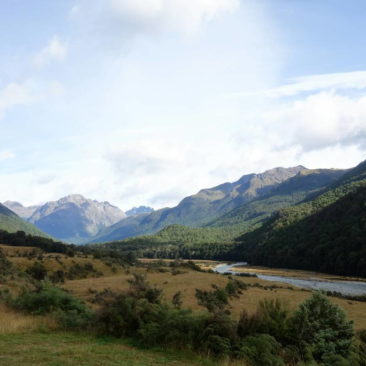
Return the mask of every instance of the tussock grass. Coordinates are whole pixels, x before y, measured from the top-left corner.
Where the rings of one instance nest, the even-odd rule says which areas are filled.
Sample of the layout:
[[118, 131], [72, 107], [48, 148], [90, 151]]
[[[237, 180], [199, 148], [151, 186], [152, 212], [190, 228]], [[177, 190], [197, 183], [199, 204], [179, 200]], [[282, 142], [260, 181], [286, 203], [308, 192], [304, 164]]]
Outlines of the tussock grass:
[[27, 315], [17, 312], [13, 311], [3, 304], [0, 304], [0, 335], [8, 334], [28, 332], [32, 332], [41, 329], [56, 329], [57, 326], [55, 320], [50, 317], [44, 316], [35, 316]]
[[[91, 256], [85, 257], [69, 257], [63, 254], [48, 253], [43, 255], [42, 263], [43, 263], [48, 272], [54, 272], [58, 270], [62, 270], [66, 272], [75, 264], [84, 265], [88, 263], [92, 264], [96, 271], [103, 273], [105, 275], [109, 275], [113, 274], [112, 267], [113, 266], [109, 266], [101, 260], [95, 259]], [[14, 264], [16, 268], [22, 271], [26, 271], [33, 264], [36, 259], [29, 259], [25, 256], [20, 257], [14, 256], [9, 256], [8, 259], [10, 261]], [[116, 273], [119, 273], [123, 271], [121, 267], [116, 266]]]

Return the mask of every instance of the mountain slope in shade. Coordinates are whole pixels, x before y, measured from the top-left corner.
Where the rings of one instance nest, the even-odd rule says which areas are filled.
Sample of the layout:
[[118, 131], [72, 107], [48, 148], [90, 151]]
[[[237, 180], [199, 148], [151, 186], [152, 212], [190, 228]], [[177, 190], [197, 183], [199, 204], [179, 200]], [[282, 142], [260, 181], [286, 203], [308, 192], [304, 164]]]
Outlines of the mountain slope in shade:
[[345, 275], [366, 276], [366, 161], [347, 173], [322, 193], [303, 203], [280, 211], [260, 228], [251, 233], [243, 235], [240, 239], [240, 245], [233, 250], [230, 257], [240, 260], [246, 260], [253, 264], [314, 270]]
[[201, 190], [197, 194], [184, 198], [175, 208], [166, 208], [155, 211], [150, 214], [141, 215], [136, 217], [129, 217], [113, 225], [100, 233], [92, 242], [103, 242], [123, 239], [128, 237], [157, 232], [168, 225], [177, 224], [195, 227], [204, 226], [238, 206], [264, 195], [284, 181], [294, 176], [300, 172], [306, 170], [303, 165], [291, 168], [275, 168], [260, 174], [253, 174], [245, 175], [237, 181], [232, 183], [225, 183], [215, 187]]
[[14, 201], [7, 201], [2, 204], [5, 206], [15, 213], [20, 217], [26, 220], [28, 220], [32, 215], [40, 206], [41, 205], [37, 205], [29, 206], [27, 207], [22, 205], [21, 203]]
[[94, 236], [101, 230], [121, 220], [126, 217], [125, 213], [117, 207], [113, 206], [107, 202], [99, 202], [91, 199], [87, 199], [80, 195], [70, 195], [57, 201], [49, 202], [38, 208], [28, 220], [43, 231], [54, 237], [66, 242], [81, 243], [87, 242], [90, 238]]
[[19, 231], [23, 231], [28, 234], [38, 236], [49, 237], [47, 235], [33, 225], [25, 221], [14, 213], [14, 212], [10, 210], [6, 207], [0, 203], [0, 230], [2, 230], [13, 233]]

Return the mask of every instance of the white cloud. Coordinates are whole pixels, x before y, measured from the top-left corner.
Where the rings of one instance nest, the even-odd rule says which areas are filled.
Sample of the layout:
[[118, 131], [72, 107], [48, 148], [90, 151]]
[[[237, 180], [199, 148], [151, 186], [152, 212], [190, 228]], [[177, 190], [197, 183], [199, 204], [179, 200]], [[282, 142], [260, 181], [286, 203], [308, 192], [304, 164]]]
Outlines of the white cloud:
[[36, 66], [41, 67], [46, 65], [50, 62], [55, 60], [56, 61], [62, 61], [66, 58], [68, 51], [68, 47], [67, 43], [62, 41], [55, 35], [50, 41], [47, 46], [46, 46], [34, 57], [33, 61]]
[[37, 86], [33, 81], [29, 80], [22, 83], [10, 83], [0, 90], [0, 119], [5, 111], [17, 105], [25, 105], [30, 104], [34, 102], [38, 99], [37, 92]]
[[297, 146], [303, 151], [310, 151], [317, 150], [339, 145], [348, 146], [354, 145], [366, 150], [366, 96], [355, 98], [339, 95], [333, 92], [321, 92], [296, 101], [277, 109], [266, 115], [268, 131], [273, 131], [277, 137], [276, 146], [280, 148], [291, 146]]
[[265, 90], [249, 93], [246, 92], [233, 94], [233, 96], [241, 96], [260, 95], [272, 98], [291, 97], [306, 92], [310, 92], [326, 90], [345, 90], [354, 89], [359, 90], [366, 89], [366, 71], [352, 71], [354, 72], [335, 73], [312, 75], [304, 76], [291, 79], [290, 83], [277, 87]]
[[3, 161], [14, 158], [15, 156], [15, 155], [12, 151], [8, 150], [2, 150], [4, 151], [0, 151], [0, 161]]
[[115, 31], [119, 27], [133, 31], [150, 30], [172, 30], [187, 33], [195, 32], [201, 25], [213, 19], [223, 13], [233, 11], [239, 8], [240, 0], [131, 0], [108, 0], [101, 2], [98, 0], [78, 0], [71, 10], [70, 14], [72, 18], [81, 18], [95, 24], [99, 29], [108, 27]]
[[17, 83], [13, 82], [0, 89], [0, 120], [4, 116], [5, 112], [18, 106], [22, 106], [31, 105], [45, 100], [51, 97], [57, 97], [63, 94], [64, 88], [60, 82], [56, 81], [47, 82], [35, 79], [28, 79]]

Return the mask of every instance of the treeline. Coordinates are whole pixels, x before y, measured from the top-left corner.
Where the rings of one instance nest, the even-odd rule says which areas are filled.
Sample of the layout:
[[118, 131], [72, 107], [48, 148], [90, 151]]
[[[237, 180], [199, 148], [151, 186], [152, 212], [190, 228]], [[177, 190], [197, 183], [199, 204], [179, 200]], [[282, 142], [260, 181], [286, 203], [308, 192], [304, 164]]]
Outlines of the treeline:
[[156, 234], [126, 239], [122, 241], [111, 242], [102, 244], [90, 245], [89, 248], [114, 250], [121, 253], [126, 253], [133, 252], [137, 257], [158, 258], [169, 258], [198, 259], [202, 258], [211, 259], [217, 259], [221, 258], [223, 254], [228, 252], [234, 243], [234, 238], [239, 235], [238, 229], [234, 227], [216, 228], [191, 228], [178, 225], [170, 225]]
[[[275, 217], [268, 222], [261, 228], [245, 235], [241, 239], [241, 244], [234, 249], [231, 254], [240, 259], [246, 260], [253, 264], [301, 269], [315, 270], [342, 275], [348, 275], [366, 277], [366, 182], [357, 182], [331, 190], [317, 199], [289, 209], [278, 212]], [[338, 195], [348, 191], [352, 192], [337, 200]]]
[[23, 231], [19, 231], [15, 233], [10, 233], [6, 231], [0, 230], [0, 243], [13, 246], [18, 246], [35, 247], [39, 248], [48, 253], [60, 253], [69, 255], [73, 255], [77, 249], [75, 245], [70, 245], [47, 238], [44, 237], [31, 235], [27, 234]]

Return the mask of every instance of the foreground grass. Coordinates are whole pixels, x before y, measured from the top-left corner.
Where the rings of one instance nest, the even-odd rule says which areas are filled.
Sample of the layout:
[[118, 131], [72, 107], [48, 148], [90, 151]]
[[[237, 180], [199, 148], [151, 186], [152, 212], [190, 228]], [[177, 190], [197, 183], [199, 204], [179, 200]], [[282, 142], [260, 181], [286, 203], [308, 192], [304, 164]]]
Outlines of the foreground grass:
[[205, 360], [201, 360], [194, 356], [182, 353], [169, 351], [165, 352], [160, 351], [142, 350], [129, 346], [126, 342], [114, 339], [96, 338], [92, 336], [72, 333], [56, 332], [45, 333], [33, 333], [0, 335], [0, 365], [15, 366], [23, 365], [52, 366], [148, 366], [172, 365], [179, 366], [213, 366], [218, 364]]

